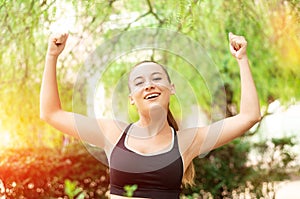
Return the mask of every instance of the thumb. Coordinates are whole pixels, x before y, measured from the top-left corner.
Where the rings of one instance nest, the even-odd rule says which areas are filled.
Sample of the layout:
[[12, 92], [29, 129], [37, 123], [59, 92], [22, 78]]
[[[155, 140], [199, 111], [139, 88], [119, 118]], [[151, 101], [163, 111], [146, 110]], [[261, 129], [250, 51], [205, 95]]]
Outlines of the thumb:
[[230, 31], [228, 35], [229, 37], [229, 39], [231, 39], [233, 35], [232, 31], [231, 33]]

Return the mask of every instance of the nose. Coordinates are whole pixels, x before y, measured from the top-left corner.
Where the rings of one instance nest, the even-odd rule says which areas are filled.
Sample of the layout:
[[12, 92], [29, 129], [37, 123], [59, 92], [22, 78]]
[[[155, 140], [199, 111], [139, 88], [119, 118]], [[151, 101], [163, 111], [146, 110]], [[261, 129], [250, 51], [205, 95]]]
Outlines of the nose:
[[156, 88], [155, 87], [154, 85], [151, 81], [147, 83], [144, 88], [146, 91]]

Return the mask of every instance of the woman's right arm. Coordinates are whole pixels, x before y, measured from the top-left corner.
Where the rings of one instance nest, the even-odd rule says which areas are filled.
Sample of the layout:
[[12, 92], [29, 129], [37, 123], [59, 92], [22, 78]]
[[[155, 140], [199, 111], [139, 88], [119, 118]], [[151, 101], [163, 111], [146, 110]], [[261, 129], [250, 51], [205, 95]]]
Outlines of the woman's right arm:
[[97, 145], [99, 147], [104, 148], [107, 144], [109, 140], [110, 144], [116, 140], [124, 127], [125, 124], [120, 123], [113, 120], [105, 119], [99, 119], [91, 118], [78, 114], [70, 112], [65, 111], [62, 109], [58, 90], [56, 74], [56, 66], [58, 57], [65, 47], [68, 36], [68, 34], [61, 34], [59, 35], [52, 35], [49, 40], [48, 47], [45, 64], [40, 94], [40, 117], [45, 121], [55, 128], [62, 132], [72, 136], [76, 138], [81, 139], [91, 144]]

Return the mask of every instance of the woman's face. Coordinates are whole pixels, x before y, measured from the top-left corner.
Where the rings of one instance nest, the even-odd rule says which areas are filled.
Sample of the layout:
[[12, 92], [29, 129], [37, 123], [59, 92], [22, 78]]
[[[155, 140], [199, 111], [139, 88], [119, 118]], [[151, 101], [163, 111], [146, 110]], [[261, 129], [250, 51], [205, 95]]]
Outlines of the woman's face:
[[166, 110], [168, 109], [170, 95], [175, 93], [174, 85], [170, 83], [167, 75], [163, 68], [159, 65], [155, 63], [151, 62], [147, 62], [139, 65], [134, 68], [131, 72], [129, 78], [129, 87], [131, 92], [129, 96], [131, 104], [135, 104], [140, 112], [149, 111], [152, 106], [158, 105], [162, 107]]

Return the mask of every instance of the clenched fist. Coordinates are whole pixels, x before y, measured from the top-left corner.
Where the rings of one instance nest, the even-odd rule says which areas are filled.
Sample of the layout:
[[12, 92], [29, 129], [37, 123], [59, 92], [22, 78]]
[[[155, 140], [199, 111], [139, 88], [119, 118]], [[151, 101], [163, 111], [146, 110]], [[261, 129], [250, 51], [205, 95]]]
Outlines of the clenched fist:
[[237, 59], [241, 59], [247, 57], [246, 51], [247, 45], [247, 43], [246, 39], [242, 36], [234, 35], [234, 34], [230, 32], [229, 35], [229, 41], [230, 51], [233, 56]]
[[66, 33], [61, 34], [60, 32], [58, 35], [58, 33], [50, 36], [48, 44], [48, 49], [47, 54], [53, 56], [58, 56], [63, 50], [65, 46], [68, 36], [68, 34]]

